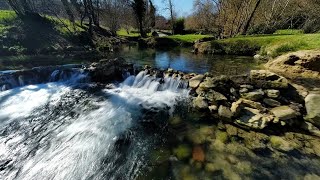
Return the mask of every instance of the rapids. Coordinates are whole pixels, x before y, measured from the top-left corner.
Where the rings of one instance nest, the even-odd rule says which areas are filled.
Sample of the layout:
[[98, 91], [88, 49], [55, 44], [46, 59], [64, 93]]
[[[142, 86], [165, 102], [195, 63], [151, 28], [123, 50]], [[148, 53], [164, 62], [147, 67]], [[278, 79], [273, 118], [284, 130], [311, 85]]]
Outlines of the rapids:
[[148, 75], [144, 71], [135, 76], [129, 76], [124, 82], [119, 84], [114, 89], [102, 88], [97, 88], [95, 84], [90, 83], [88, 76], [81, 72], [74, 73], [70, 76], [59, 75], [59, 71], [53, 71], [48, 81], [57, 81], [47, 83], [23, 86], [22, 82], [16, 88], [0, 92], [0, 179], [98, 179], [133, 179], [139, 175], [141, 169], [145, 167], [145, 157], [154, 142], [153, 136], [146, 136], [139, 124], [144, 117], [144, 112], [150, 111], [154, 113], [164, 110], [170, 114], [173, 110], [176, 103], [189, 95], [186, 85], [179, 77], [174, 78], [166, 77], [161, 79]]

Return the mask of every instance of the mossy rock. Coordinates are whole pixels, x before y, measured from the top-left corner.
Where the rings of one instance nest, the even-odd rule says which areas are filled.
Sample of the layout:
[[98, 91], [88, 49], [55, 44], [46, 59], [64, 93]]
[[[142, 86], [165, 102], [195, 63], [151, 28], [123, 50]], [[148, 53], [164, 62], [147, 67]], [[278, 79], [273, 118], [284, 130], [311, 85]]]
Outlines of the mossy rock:
[[150, 163], [153, 164], [160, 164], [166, 161], [168, 161], [171, 155], [171, 153], [169, 149], [163, 148], [159, 148], [161, 149], [157, 149], [151, 152], [150, 159]]
[[292, 145], [291, 146], [290, 142], [286, 141], [284, 138], [277, 136], [271, 136], [270, 141], [270, 143], [272, 147], [281, 151], [286, 151], [284, 152], [290, 151], [294, 149]]
[[176, 116], [170, 117], [169, 121], [170, 125], [180, 125], [178, 124], [182, 123], [183, 120], [182, 119], [180, 116], [174, 115]]
[[216, 139], [222, 142], [222, 143], [226, 143], [227, 142], [229, 138], [228, 139], [228, 134], [225, 132], [221, 131], [217, 131], [216, 134]]
[[180, 160], [184, 160], [190, 158], [192, 154], [192, 150], [190, 146], [186, 144], [182, 144], [177, 147], [173, 149], [173, 152], [176, 157]]
[[252, 167], [250, 162], [246, 161], [241, 161], [237, 163], [236, 167], [239, 173], [243, 174], [248, 175], [252, 173]]
[[212, 126], [200, 126], [202, 127], [191, 129], [189, 131], [187, 137], [190, 142], [196, 145], [204, 144], [213, 133], [213, 129]]
[[179, 175], [178, 179], [185, 180], [197, 180], [199, 179], [195, 176], [197, 175], [192, 174], [192, 170], [190, 166], [183, 166], [179, 171]]

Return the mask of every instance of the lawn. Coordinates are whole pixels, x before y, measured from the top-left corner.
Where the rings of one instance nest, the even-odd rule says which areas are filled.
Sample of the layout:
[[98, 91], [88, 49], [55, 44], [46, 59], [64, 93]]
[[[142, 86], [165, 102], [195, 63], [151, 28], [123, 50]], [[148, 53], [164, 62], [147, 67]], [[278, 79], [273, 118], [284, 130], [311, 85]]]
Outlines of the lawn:
[[14, 20], [17, 16], [14, 11], [4, 10], [0, 10], [0, 25], [3, 24], [9, 23]]
[[167, 36], [163, 38], [168, 38], [178, 41], [187, 43], [191, 43], [196, 42], [194, 41], [204, 38], [208, 38], [213, 36], [208, 35], [204, 35], [192, 34], [188, 34], [184, 35], [177, 35]]
[[213, 41], [211, 46], [215, 49], [219, 50], [217, 49], [223, 50], [225, 54], [233, 54], [246, 55], [250, 55], [258, 53], [261, 55], [267, 55], [272, 57], [276, 57], [285, 53], [294, 51], [303, 50], [320, 49], [320, 34], [299, 34], [287, 35], [276, 34], [272, 35], [246, 36], [242, 36], [221, 40]]

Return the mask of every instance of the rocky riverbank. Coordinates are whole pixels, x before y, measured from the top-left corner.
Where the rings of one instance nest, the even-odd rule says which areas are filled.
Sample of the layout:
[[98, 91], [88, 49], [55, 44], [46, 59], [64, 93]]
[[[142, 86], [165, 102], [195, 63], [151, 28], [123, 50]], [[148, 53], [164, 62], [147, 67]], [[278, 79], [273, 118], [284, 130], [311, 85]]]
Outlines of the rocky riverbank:
[[[156, 116], [166, 117], [165, 112], [145, 112], [146, 121], [141, 120], [148, 131], [157, 131], [166, 137], [165, 141], [148, 156], [152, 167], [146, 170], [138, 179], [148, 179], [148, 177], [158, 177], [159, 173], [164, 178], [172, 175], [178, 179], [210, 179], [214, 178], [227, 179], [290, 179], [319, 178], [320, 153], [319, 149], [320, 139], [320, 114], [319, 110], [320, 94], [318, 89], [311, 90], [296, 88], [297, 86], [284, 77], [266, 70], [254, 70], [247, 74], [239, 76], [214, 76], [209, 73], [199, 74], [179, 72], [172, 69], [162, 70], [152, 68], [147, 66], [142, 68], [134, 68], [132, 64], [127, 64], [124, 59], [119, 58], [115, 59], [108, 59], [86, 66], [71, 66], [36, 68], [29, 70], [4, 72], [0, 73], [0, 84], [4, 82], [16, 82], [18, 86], [49, 81], [57, 81], [70, 77], [75, 73], [83, 73], [90, 77], [92, 83], [97, 83], [101, 87], [114, 88], [109, 83], [122, 80], [130, 74], [136, 74], [140, 71], [144, 71], [149, 75], [159, 79], [160, 84], [167, 76], [178, 80], [190, 90], [190, 95], [188, 99], [176, 105], [175, 111], [171, 115], [167, 122], [161, 122], [159, 127], [151, 120]], [[1, 90], [7, 90], [9, 86], [5, 85]]]

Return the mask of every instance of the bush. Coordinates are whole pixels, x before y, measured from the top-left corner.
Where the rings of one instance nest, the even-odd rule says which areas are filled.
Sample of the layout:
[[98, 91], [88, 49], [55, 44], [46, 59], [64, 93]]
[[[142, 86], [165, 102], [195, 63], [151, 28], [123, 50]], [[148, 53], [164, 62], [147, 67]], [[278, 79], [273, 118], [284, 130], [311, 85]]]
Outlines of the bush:
[[273, 34], [280, 35], [291, 35], [304, 34], [304, 31], [299, 29], [286, 29], [282, 30], [278, 30]]
[[228, 41], [224, 41], [220, 42], [216, 41], [212, 41], [211, 46], [212, 44], [212, 49], [213, 53], [218, 54], [222, 54], [239, 55], [252, 56], [256, 54], [256, 52], [260, 50], [261, 48], [261, 46], [260, 46], [254, 42], [250, 41], [251, 40], [235, 39], [237, 40]]
[[291, 44], [287, 43], [283, 44], [274, 49], [274, 50], [271, 56], [274, 57], [276, 57], [280, 55], [285, 54], [285, 53], [299, 50], [300, 48], [301, 47], [306, 45], [307, 44], [301, 42], [299, 43], [289, 43]]
[[251, 28], [248, 32], [249, 35], [260, 34], [273, 34], [276, 30], [275, 28], [269, 27], [264, 26], [266, 25], [261, 24], [256, 26], [255, 26]]
[[184, 34], [184, 28], [185, 30], [184, 21], [185, 21], [184, 18], [181, 18], [177, 19], [174, 23], [174, 34]]

